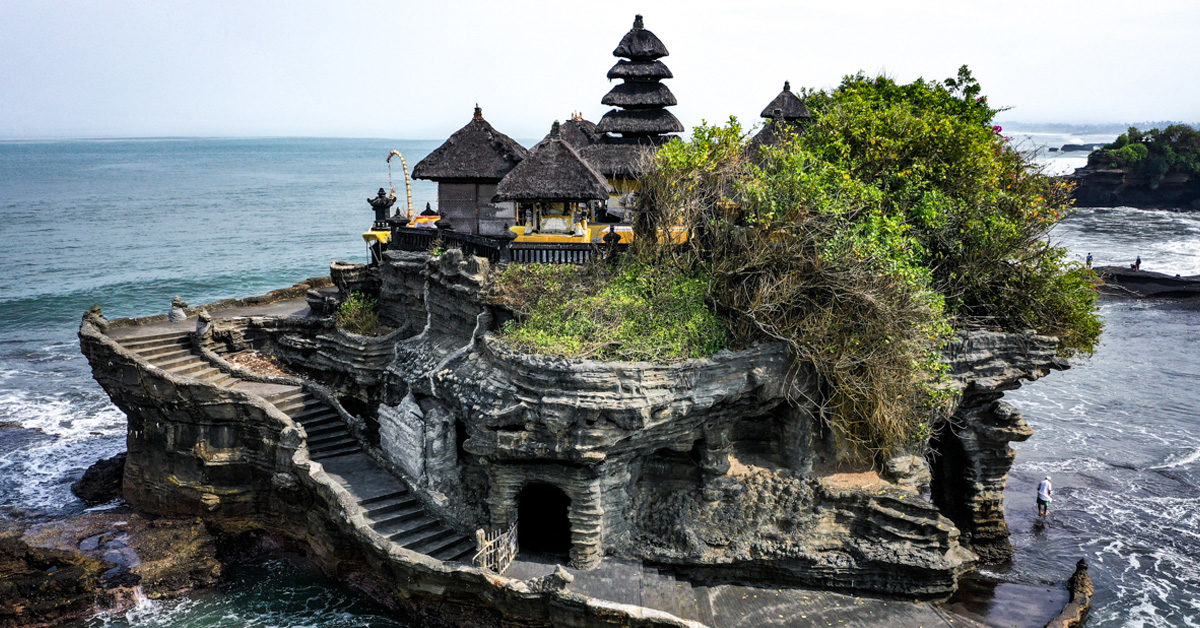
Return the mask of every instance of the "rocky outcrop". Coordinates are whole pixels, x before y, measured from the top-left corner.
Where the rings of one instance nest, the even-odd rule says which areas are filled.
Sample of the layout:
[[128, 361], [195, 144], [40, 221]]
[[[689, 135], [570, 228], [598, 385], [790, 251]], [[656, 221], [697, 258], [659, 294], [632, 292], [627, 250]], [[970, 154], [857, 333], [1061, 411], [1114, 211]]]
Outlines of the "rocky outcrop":
[[97, 504], [115, 500], [121, 496], [121, 486], [127, 453], [123, 452], [107, 459], [101, 459], [88, 468], [82, 477], [71, 485], [71, 490], [77, 497], [90, 504]]
[[51, 625], [88, 616], [102, 610], [119, 611], [133, 604], [139, 595], [154, 598], [170, 597], [217, 584], [222, 573], [215, 540], [196, 519], [150, 519], [134, 513], [109, 512], [44, 523], [0, 533], [0, 626], [26, 626]]
[[[998, 561], [1011, 554], [1003, 517], [1003, 487], [1013, 455], [1008, 443], [1030, 434], [1019, 413], [999, 400], [1004, 391], [1066, 365], [1056, 357], [1054, 338], [983, 331], [964, 332], [946, 351], [961, 400], [953, 418], [935, 437], [929, 466], [912, 454], [885, 461], [880, 471], [842, 465], [834, 441], [814, 406], [787, 401], [820, 396], [808, 372], [794, 367], [783, 345], [767, 344], [676, 363], [604, 362], [525, 354], [510, 349], [496, 333], [508, 314], [482, 297], [492, 269], [487, 262], [452, 249], [441, 255], [388, 253], [370, 272], [380, 277], [379, 307], [403, 330], [378, 339], [344, 334], [327, 317], [245, 314], [204, 319], [188, 350], [166, 345], [175, 371], [145, 357], [149, 343], [132, 353], [110, 336], [125, 333], [93, 311], [81, 324], [80, 341], [98, 380], [130, 418], [125, 493], [130, 503], [149, 512], [196, 515], [223, 532], [267, 532], [299, 544], [335, 578], [356, 583], [378, 600], [414, 618], [469, 617], [479, 621], [564, 621], [580, 625], [630, 622], [630, 612], [599, 609], [561, 583], [540, 589], [403, 547], [377, 530], [376, 498], [387, 512], [415, 508], [465, 535], [476, 527], [501, 532], [515, 527], [522, 542], [586, 570], [610, 557], [646, 560], [696, 577], [785, 583], [931, 599], [947, 597], [977, 556]], [[309, 429], [322, 431], [347, 452], [365, 452], [375, 473], [403, 479], [406, 489], [371, 498], [352, 491], [335, 462], [311, 458]], [[221, 355], [248, 349], [271, 355], [309, 379], [256, 379], [222, 363]], [[306, 399], [316, 395], [328, 408], [293, 400], [295, 416], [322, 417], [312, 424], [279, 410], [270, 399]], [[250, 382], [286, 384], [303, 390], [264, 397]], [[932, 504], [917, 491], [931, 472]], [[354, 289], [346, 270], [338, 289]]]
[[1089, 572], [1088, 565], [1085, 559], [1079, 559], [1074, 572], [1068, 581], [1069, 601], [1057, 616], [1046, 624], [1046, 628], [1078, 628], [1083, 626], [1091, 605], [1091, 598], [1094, 593], [1094, 587]]
[[1016, 454], [1008, 443], [1027, 440], [1033, 433], [1016, 408], [1001, 400], [1004, 392], [1018, 388], [1022, 381], [1032, 381], [1054, 370], [1067, 368], [1068, 363], [1057, 355], [1057, 338], [1032, 333], [1015, 334], [979, 330], [961, 333], [945, 350], [951, 376], [960, 393], [960, 401], [950, 420], [942, 425], [931, 443], [932, 497], [943, 513], [953, 521], [962, 534], [962, 542], [987, 563], [1003, 562], [1011, 558], [1013, 552], [1004, 515], [1004, 491], [1008, 473]]
[[1157, 182], [1153, 182], [1145, 176], [1137, 175], [1122, 169], [1098, 168], [1090, 166], [1078, 169], [1065, 178], [1076, 186], [1073, 192], [1076, 207], [1113, 207], [1122, 206], [1142, 208], [1200, 210], [1200, 177], [1183, 174], [1172, 174]]

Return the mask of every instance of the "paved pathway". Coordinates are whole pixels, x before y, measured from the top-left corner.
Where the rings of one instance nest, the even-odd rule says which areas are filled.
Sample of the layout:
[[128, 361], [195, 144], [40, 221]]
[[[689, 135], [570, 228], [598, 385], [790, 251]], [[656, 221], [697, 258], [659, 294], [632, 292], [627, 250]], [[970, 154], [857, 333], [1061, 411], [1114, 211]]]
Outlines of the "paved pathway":
[[[585, 571], [568, 569], [575, 578], [567, 589], [592, 597], [653, 608], [712, 626], [749, 628], [763, 626], [913, 627], [958, 626], [975, 628], [987, 625], [966, 616], [951, 612], [931, 604], [848, 595], [824, 591], [793, 588], [768, 588], [731, 584], [699, 585], [643, 565], [639, 562], [606, 558], [598, 568]], [[524, 579], [545, 575], [554, 570], [554, 559], [521, 556], [504, 575]]]
[[[449, 527], [426, 510], [405, 485], [367, 456], [335, 409], [299, 386], [252, 382], [230, 375], [206, 361], [193, 345], [190, 333], [196, 328], [194, 319], [180, 322], [165, 322], [135, 327], [114, 329], [110, 337], [154, 366], [178, 376], [195, 379], [207, 384], [241, 391], [260, 397], [304, 427], [310, 458], [321, 463], [327, 473], [347, 489], [367, 512], [367, 517], [376, 531], [403, 547], [441, 560], [469, 562], [474, 554], [474, 541]], [[251, 315], [305, 316], [309, 311], [301, 298], [263, 306], [220, 310], [214, 314], [221, 318]]]

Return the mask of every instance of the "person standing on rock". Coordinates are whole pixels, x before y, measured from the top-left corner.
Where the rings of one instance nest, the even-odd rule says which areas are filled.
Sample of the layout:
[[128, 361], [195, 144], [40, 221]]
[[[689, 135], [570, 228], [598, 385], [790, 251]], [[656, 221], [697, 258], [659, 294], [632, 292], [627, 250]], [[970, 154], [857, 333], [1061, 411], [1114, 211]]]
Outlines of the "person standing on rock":
[[1047, 516], [1053, 490], [1050, 476], [1046, 476], [1039, 484], [1037, 488], [1037, 503], [1039, 516]]

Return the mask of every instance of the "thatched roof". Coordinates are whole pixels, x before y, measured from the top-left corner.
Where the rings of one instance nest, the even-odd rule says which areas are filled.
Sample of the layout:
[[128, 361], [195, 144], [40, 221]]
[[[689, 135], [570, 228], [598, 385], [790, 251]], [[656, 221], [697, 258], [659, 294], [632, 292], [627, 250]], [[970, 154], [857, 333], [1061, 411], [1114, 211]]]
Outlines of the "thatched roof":
[[446, 141], [418, 163], [412, 173], [413, 178], [435, 180], [499, 181], [527, 156], [528, 151], [516, 141], [493, 128], [482, 116], [480, 107], [476, 106], [472, 120], [449, 137]]
[[493, 202], [512, 201], [582, 201], [607, 199], [613, 190], [603, 175], [585, 161], [573, 147], [562, 139], [560, 124], [556, 121], [553, 126], [549, 137], [529, 153], [528, 157], [504, 177], [498, 185]]
[[642, 169], [649, 155], [672, 138], [668, 136], [652, 136], [627, 138], [609, 137], [602, 137], [598, 142], [579, 151], [582, 157], [608, 179], [637, 179], [642, 173]]
[[684, 131], [684, 127], [675, 116], [668, 111], [662, 108], [643, 110], [624, 110], [614, 109], [605, 114], [597, 125], [597, 132], [604, 133], [613, 133], [625, 135], [651, 135]]
[[627, 82], [614, 86], [602, 99], [602, 104], [630, 109], [649, 108], [660, 108], [677, 104], [676, 99], [667, 86], [656, 82]]
[[[579, 116], [575, 116], [560, 125], [561, 139], [578, 150], [595, 143], [599, 138], [596, 129], [596, 124]], [[551, 135], [547, 134], [531, 151], [551, 139]]]
[[779, 117], [785, 120], [794, 120], [811, 118], [811, 114], [803, 101], [790, 90], [790, 83], [785, 81], [783, 89], [764, 109], [760, 115], [764, 118], [771, 119]]
[[608, 71], [607, 78], [612, 79], [645, 80], [657, 80], [673, 78], [673, 74], [665, 64], [658, 60], [648, 61], [630, 61], [621, 59]]
[[651, 31], [644, 29], [642, 15], [636, 15], [632, 29], [624, 36], [617, 47], [613, 52], [614, 56], [627, 58], [635, 60], [651, 60], [666, 56], [669, 54], [664, 44]]

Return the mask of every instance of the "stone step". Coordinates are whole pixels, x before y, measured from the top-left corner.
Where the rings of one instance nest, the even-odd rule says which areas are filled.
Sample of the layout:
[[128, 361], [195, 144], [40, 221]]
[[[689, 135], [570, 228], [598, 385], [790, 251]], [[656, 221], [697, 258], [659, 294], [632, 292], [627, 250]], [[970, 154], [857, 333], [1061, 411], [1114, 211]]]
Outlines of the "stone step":
[[219, 379], [226, 378], [232, 379], [228, 374], [214, 367], [214, 371], [203, 375], [197, 378], [210, 383], [212, 383]]
[[141, 335], [129, 336], [119, 339], [118, 342], [126, 347], [138, 345], [144, 345], [159, 341], [177, 339], [185, 339], [190, 336], [191, 330], [176, 330], [174, 331]]
[[368, 509], [381, 503], [394, 501], [410, 494], [406, 487], [400, 486], [401, 490], [366, 499], [359, 500], [358, 504]]
[[334, 433], [341, 433], [339, 432], [349, 433], [347, 428], [339, 419], [325, 424], [313, 426], [306, 424], [304, 426], [310, 445], [318, 438]]
[[170, 368], [165, 370], [176, 375], [185, 375], [190, 377], [197, 378], [204, 374], [220, 371], [206, 362], [198, 360], [196, 362]]
[[372, 526], [376, 531], [385, 536], [400, 533], [404, 533], [419, 526], [424, 526], [430, 523], [438, 523], [419, 506], [388, 515], [372, 522]]
[[308, 412], [315, 408], [329, 407], [324, 402], [310, 395], [306, 396], [280, 403], [274, 404], [278, 409], [295, 418]]
[[180, 355], [191, 351], [191, 343], [180, 342], [162, 346], [157, 346], [132, 350], [137, 354], [148, 359], [168, 359], [176, 355]]
[[437, 550], [453, 544], [461, 537], [455, 530], [442, 526], [418, 539], [412, 541], [405, 545], [408, 549], [429, 555]]
[[372, 521], [372, 525], [378, 529], [382, 527], [394, 527], [404, 522], [419, 518], [426, 517], [423, 507], [415, 497], [410, 496], [408, 501], [395, 504], [368, 511], [367, 515]]
[[308, 441], [308, 445], [310, 452], [319, 452], [325, 449], [356, 441], [347, 429], [341, 431], [323, 435], [319, 438], [314, 438], [310, 435]]
[[408, 543], [421, 537], [440, 527], [440, 523], [427, 515], [417, 518], [407, 526], [393, 532], [386, 533], [389, 539], [403, 546], [407, 547]]
[[306, 393], [303, 388], [297, 387], [293, 390], [288, 390], [266, 396], [266, 400], [278, 406], [285, 403], [304, 397]]
[[435, 527], [421, 532], [412, 534], [408, 536], [393, 540], [404, 547], [422, 553], [427, 553], [425, 550], [435, 545], [449, 537], [456, 536], [456, 533], [451, 529], [447, 528], [440, 523], [435, 521]]
[[318, 420], [323, 414], [330, 413], [334, 416], [340, 417], [332, 407], [317, 399], [311, 398], [309, 403], [296, 410], [288, 412], [289, 416], [304, 423]]
[[223, 377], [219, 377], [208, 381], [208, 383], [224, 388], [228, 388], [241, 381], [227, 374], [223, 374]]
[[187, 365], [191, 363], [201, 362], [201, 357], [189, 351], [188, 353], [172, 358], [160, 360], [154, 359], [149, 361], [157, 367], [164, 370], [171, 370], [176, 367], [183, 365]]
[[[306, 416], [300, 418], [299, 421], [307, 428], [319, 428], [334, 424], [343, 424], [341, 417], [331, 408], [327, 408], [326, 411], [307, 414]], [[296, 421], [296, 416], [291, 417]]]
[[393, 494], [385, 499], [375, 501], [369, 504], [360, 503], [366, 512], [366, 515], [376, 521], [381, 521], [420, 502], [409, 491], [402, 491]]
[[447, 561], [453, 561], [467, 563], [471, 562], [477, 549], [475, 543], [472, 539], [464, 537], [459, 537], [452, 543], [442, 548], [431, 551], [430, 555], [440, 560]]
[[346, 445], [340, 448], [325, 450], [318, 452], [312, 452], [310, 449], [310, 459], [317, 461], [347, 455], [360, 453], [361, 449], [356, 442]]

